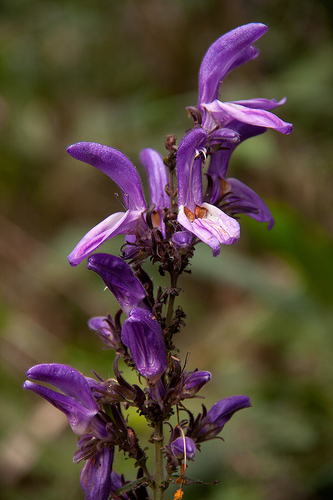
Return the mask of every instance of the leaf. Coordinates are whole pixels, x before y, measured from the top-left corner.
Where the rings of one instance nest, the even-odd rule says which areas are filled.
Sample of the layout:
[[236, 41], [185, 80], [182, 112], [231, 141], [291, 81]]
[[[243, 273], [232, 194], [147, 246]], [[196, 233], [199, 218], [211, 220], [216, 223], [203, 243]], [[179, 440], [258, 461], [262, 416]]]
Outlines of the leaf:
[[173, 484], [179, 484], [180, 480], [180, 477], [181, 477], [181, 482], [185, 485], [199, 484], [208, 485], [212, 485], [214, 486], [221, 482], [218, 480], [216, 480], [212, 482], [208, 482], [196, 479], [194, 479], [182, 476], [179, 476], [172, 475], [167, 481]]
[[132, 491], [142, 486], [148, 486], [148, 482], [146, 477], [143, 477], [136, 480], [125, 485], [117, 490], [116, 493], [117, 495], [121, 495], [130, 491]]

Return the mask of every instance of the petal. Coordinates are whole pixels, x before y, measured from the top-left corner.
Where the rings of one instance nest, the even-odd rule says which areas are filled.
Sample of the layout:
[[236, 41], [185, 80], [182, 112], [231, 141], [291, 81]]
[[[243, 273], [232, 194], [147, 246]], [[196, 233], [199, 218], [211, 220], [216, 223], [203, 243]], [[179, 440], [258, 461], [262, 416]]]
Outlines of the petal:
[[107, 175], [119, 186], [122, 191], [127, 208], [134, 210], [145, 210], [146, 204], [139, 175], [131, 161], [121, 152], [108, 146], [95, 143], [85, 142], [81, 142], [68, 147], [67, 151], [72, 157], [89, 164], [95, 167], [103, 172]]
[[150, 148], [142, 150], [139, 157], [140, 161], [147, 171], [149, 180], [151, 199], [151, 204], [156, 206], [156, 210], [160, 211], [169, 206], [170, 204], [170, 199], [165, 190], [168, 183], [168, 175], [161, 155], [156, 151]]
[[[98, 408], [94, 410], [88, 408], [79, 402], [74, 398], [64, 395], [40, 385], [34, 383], [29, 381], [25, 381], [23, 388], [34, 392], [42, 397], [65, 414], [69, 421], [71, 427], [74, 433], [81, 436], [87, 433], [90, 428], [91, 421], [98, 411]], [[96, 402], [95, 404], [97, 408]]]
[[218, 427], [223, 427], [225, 423], [229, 420], [235, 412], [241, 409], [246, 408], [251, 406], [251, 401], [249, 397], [241, 395], [237, 396], [233, 396], [222, 399], [213, 405], [209, 411], [206, 418], [206, 423], [212, 423]]
[[192, 233], [188, 231], [178, 231], [173, 234], [173, 235], [171, 239], [173, 245], [179, 253], [184, 254], [192, 247], [194, 237]]
[[[246, 212], [248, 216], [260, 222], [269, 222], [267, 229], [270, 230], [274, 225], [274, 219], [268, 207], [265, 203], [254, 191], [237, 179], [233, 178], [228, 178], [227, 180], [231, 187], [230, 195], [228, 194], [225, 199], [227, 203], [231, 200], [235, 199], [242, 201], [249, 202], [257, 207], [259, 213], [250, 213]], [[234, 213], [242, 213], [240, 209], [240, 211]]]
[[184, 392], [190, 394], [192, 398], [203, 386], [211, 380], [212, 375], [210, 372], [206, 371], [197, 371], [192, 373], [186, 378], [184, 386], [182, 396]]
[[88, 320], [88, 325], [89, 329], [96, 331], [98, 331], [104, 335], [108, 337], [110, 336], [111, 332], [110, 333], [110, 328], [107, 321], [107, 318], [103, 316], [99, 316], [97, 317], [93, 317]]
[[178, 189], [178, 201], [179, 205], [184, 205], [193, 212], [194, 212], [196, 204], [201, 205], [202, 199], [202, 184], [201, 163], [201, 159], [194, 160], [196, 156], [198, 156], [200, 149], [202, 149], [206, 146], [207, 140], [207, 133], [201, 128], [196, 128], [192, 130], [181, 140], [177, 154]]
[[155, 318], [152, 313], [139, 308], [133, 308], [128, 318], [124, 322], [122, 330], [122, 341], [130, 350], [133, 359], [137, 369], [149, 382], [155, 383], [167, 368], [167, 362], [163, 337], [161, 327]]
[[236, 120], [253, 125], [261, 127], [273, 128], [274, 129], [285, 134], [288, 134], [292, 132], [293, 128], [292, 124], [285, 122], [272, 113], [263, 109], [254, 109], [231, 102], [227, 103], [216, 100], [204, 106], [216, 122], [223, 127], [229, 124], [232, 120]]
[[229, 68], [225, 76], [238, 67], [256, 58], [259, 54], [259, 50], [253, 46], [249, 46], [245, 51], [241, 53], [241, 54], [234, 62]]
[[248, 100], [232, 101], [234, 104], [238, 104], [247, 107], [251, 108], [255, 108], [267, 110], [273, 109], [278, 106], [285, 104], [286, 100], [287, 100], [285, 96], [283, 99], [278, 102], [276, 99], [271, 99], [271, 100], [263, 98], [256, 98]]
[[209, 411], [206, 416], [202, 419], [201, 424], [197, 438], [198, 442], [206, 441], [215, 438], [222, 430], [225, 424], [230, 420], [234, 413], [240, 410], [251, 406], [251, 400], [246, 396], [231, 396], [233, 397], [224, 398], [217, 402]]
[[88, 327], [96, 333], [108, 347], [112, 349], [116, 349], [118, 345], [117, 339], [109, 324], [106, 317], [93, 317], [88, 320]]
[[[184, 442], [183, 437], [179, 437], [173, 441], [170, 445], [170, 448], [173, 455], [181, 461], [184, 457]], [[193, 440], [189, 437], [185, 437], [186, 458], [190, 460], [193, 460], [195, 456], [196, 450], [195, 444]]]
[[114, 236], [121, 234], [133, 234], [137, 227], [141, 217], [142, 211], [129, 210], [125, 213], [121, 212], [113, 214], [101, 222], [88, 232], [80, 241], [70, 254], [69, 253], [68, 259], [71, 265], [75, 266], [88, 256], [104, 242]]
[[205, 55], [200, 68], [199, 79], [199, 98], [198, 105], [199, 110], [203, 104], [209, 103], [218, 98], [219, 88], [223, 79], [228, 72], [242, 64], [250, 60], [258, 54], [255, 50], [251, 50], [250, 45], [260, 38], [267, 30], [266, 26], [260, 23], [252, 23], [239, 27], [225, 34], [212, 44]]
[[85, 465], [81, 472], [80, 479], [80, 485], [85, 494], [85, 500], [108, 500], [110, 494], [111, 484], [111, 475], [114, 453], [114, 447], [107, 447], [87, 460]]
[[239, 223], [234, 219], [230, 217], [216, 207], [207, 203], [203, 203], [201, 207], [207, 210], [207, 214], [205, 218], [198, 218], [191, 222], [185, 214], [183, 205], [179, 208], [178, 219], [179, 223], [198, 237], [202, 241], [210, 246], [213, 251], [213, 256], [217, 256], [220, 251], [220, 244], [225, 244], [229, 245], [234, 243], [240, 238], [240, 230]]
[[145, 290], [139, 280], [134, 275], [129, 265], [122, 258], [107, 254], [98, 253], [89, 257], [87, 265], [87, 268], [97, 273], [103, 280], [106, 285], [114, 295], [123, 311], [124, 311], [127, 316], [133, 307], [139, 307], [146, 296]]
[[51, 384], [58, 388], [60, 390], [66, 395], [74, 398], [85, 406], [93, 411], [98, 410], [97, 405], [92, 395], [88, 384], [84, 376], [77, 370], [69, 366], [62, 364], [50, 363], [52, 364], [41, 364], [31, 367], [27, 372], [27, 377], [31, 379]]
[[215, 144], [227, 142], [228, 143], [238, 143], [240, 140], [240, 134], [235, 130], [233, 130], [229, 128], [217, 128], [219, 129], [213, 131], [210, 136], [210, 140], [209, 141], [210, 145]]

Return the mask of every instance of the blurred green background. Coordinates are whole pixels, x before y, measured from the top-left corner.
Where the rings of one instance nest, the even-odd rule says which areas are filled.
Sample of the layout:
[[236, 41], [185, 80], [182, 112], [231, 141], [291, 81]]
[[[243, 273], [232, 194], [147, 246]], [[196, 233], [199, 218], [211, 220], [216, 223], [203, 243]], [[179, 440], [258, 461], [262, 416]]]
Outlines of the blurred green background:
[[[204, 446], [188, 470], [188, 476], [208, 481], [221, 480], [218, 486], [191, 486], [185, 489], [185, 499], [272, 500], [324, 500], [333, 498], [333, 210], [333, 149], [331, 135], [333, 128], [333, 8], [330, 0], [121, 0], [2, 0], [0, 10], [0, 125], [1, 129], [0, 222], [1, 431], [0, 436], [1, 489], [4, 500], [74, 500], [83, 498], [78, 479], [81, 467], [71, 462], [77, 444], [64, 416], [37, 396], [21, 391], [26, 369], [40, 362], [66, 362], [88, 375], [93, 367], [104, 379], [112, 375], [112, 351], [101, 350], [103, 344], [85, 325], [90, 316], [116, 312], [117, 304], [98, 278], [87, 271], [84, 264], [72, 269], [65, 258], [85, 232], [118, 208], [115, 185], [98, 171], [67, 156], [65, 147], [77, 141], [96, 141], [120, 149], [138, 165], [139, 150], [153, 146], [164, 155], [164, 135], [174, 132], [179, 139], [190, 125], [184, 106], [196, 105], [198, 68], [208, 46], [225, 32], [247, 22], [265, 22], [270, 29], [257, 43], [261, 56], [228, 76], [221, 89], [222, 100], [289, 97], [277, 114], [296, 126], [290, 137], [270, 131], [239, 146], [231, 161], [230, 175], [245, 182], [267, 201], [276, 219], [276, 226], [268, 233], [265, 226], [243, 216], [241, 241], [235, 246], [222, 248], [220, 256], [214, 260], [208, 247], [199, 245], [192, 263], [192, 276], [183, 277], [181, 302], [188, 315], [186, 328], [179, 337], [182, 359], [190, 351], [187, 369], [209, 369], [214, 377], [205, 390], [207, 405], [232, 394], [248, 394], [254, 407], [237, 414], [222, 432], [225, 442], [217, 440]], [[117, 458], [115, 469], [133, 480], [132, 462]], [[116, 254], [124, 239], [117, 237], [102, 248]], [[145, 426], [134, 413], [130, 423], [147, 434]], [[202, 400], [195, 400], [190, 407], [199, 410]], [[164, 284], [153, 269], [154, 282]]]

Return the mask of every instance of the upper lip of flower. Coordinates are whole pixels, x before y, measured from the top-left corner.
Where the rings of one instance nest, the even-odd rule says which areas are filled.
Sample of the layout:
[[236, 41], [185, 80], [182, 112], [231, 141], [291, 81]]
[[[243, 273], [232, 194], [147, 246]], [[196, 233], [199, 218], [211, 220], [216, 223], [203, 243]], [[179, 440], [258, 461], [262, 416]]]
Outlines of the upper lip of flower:
[[36, 365], [29, 369], [26, 376], [31, 379], [52, 384], [57, 388], [62, 391], [62, 394], [46, 387], [33, 383], [28, 380], [24, 383], [23, 388], [35, 392], [43, 397], [57, 408], [64, 412], [68, 419], [73, 431], [80, 436], [88, 432], [92, 418], [98, 413], [98, 406], [92, 395], [88, 382], [82, 374], [73, 368], [66, 365], [53, 363]]
[[90, 256], [87, 263], [87, 268], [94, 271], [101, 276], [105, 284], [114, 295], [124, 312], [128, 315], [133, 307], [141, 307], [147, 309], [147, 306], [142, 302], [146, 296], [145, 290], [140, 281], [134, 275], [130, 267], [123, 259], [109, 254], [98, 253]]
[[[108, 217], [88, 232], [75, 247], [68, 257], [70, 264], [75, 266], [88, 256], [106, 240], [118, 234], [134, 234], [147, 207], [139, 175], [133, 163], [121, 152], [108, 146], [87, 142], [81, 142], [68, 147], [67, 152], [73, 157], [97, 168], [110, 177], [121, 189], [127, 211], [115, 213]], [[161, 213], [167, 204], [167, 195], [164, 188], [167, 183], [166, 170], [162, 159], [158, 153], [151, 149], [146, 149], [141, 154], [141, 160], [148, 173], [152, 197], [152, 202], [156, 205], [154, 210]], [[161, 214], [159, 224], [163, 226]]]
[[237, 67], [257, 57], [259, 51], [250, 45], [260, 38], [269, 29], [264, 24], [258, 23], [251, 23], [239, 27], [223, 35], [211, 45], [204, 57], [200, 68], [199, 77], [199, 93], [198, 108], [201, 109], [202, 104], [211, 102], [218, 98], [219, 90], [222, 81], [227, 74]]
[[218, 100], [220, 86], [225, 76], [235, 68], [257, 57], [259, 51], [251, 45], [267, 31], [267, 26], [260, 23], [250, 23], [239, 27], [223, 35], [211, 45], [203, 59], [199, 74], [199, 88], [198, 109], [203, 114], [202, 125], [205, 130], [210, 131], [216, 126], [224, 127], [234, 120], [258, 126], [272, 128], [288, 135], [293, 127], [268, 111], [276, 106], [284, 103], [285, 99], [278, 104], [276, 100], [260, 99], [253, 99], [244, 101], [222, 102]]

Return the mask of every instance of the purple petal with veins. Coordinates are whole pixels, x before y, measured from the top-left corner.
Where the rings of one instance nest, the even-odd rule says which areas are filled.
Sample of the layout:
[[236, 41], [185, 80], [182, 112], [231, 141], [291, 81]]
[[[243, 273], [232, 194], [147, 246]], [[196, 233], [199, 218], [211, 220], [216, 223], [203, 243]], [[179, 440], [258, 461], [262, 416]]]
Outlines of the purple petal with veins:
[[292, 124], [285, 122], [272, 113], [263, 109], [257, 109], [244, 106], [230, 102], [223, 102], [216, 100], [203, 106], [205, 107], [214, 120], [219, 126], [224, 127], [230, 124], [234, 120], [261, 127], [272, 128], [284, 134], [289, 134], [292, 132], [293, 128]]

